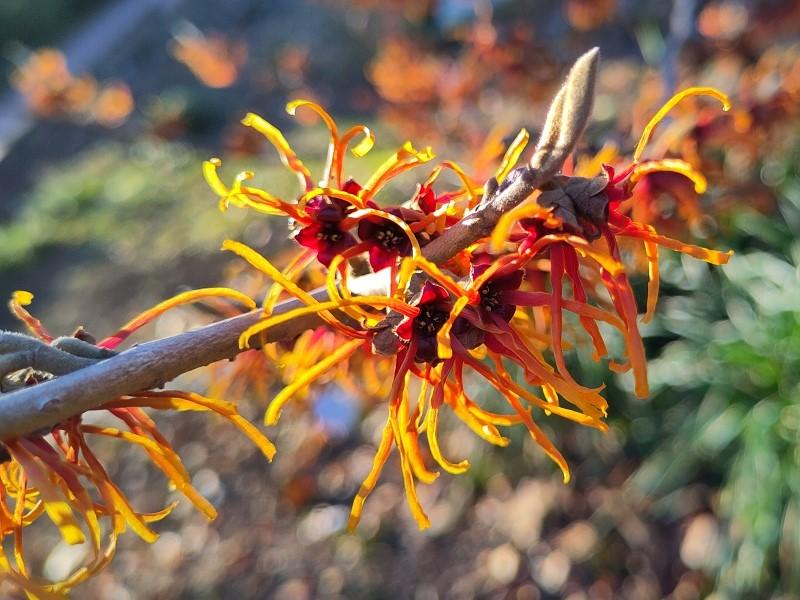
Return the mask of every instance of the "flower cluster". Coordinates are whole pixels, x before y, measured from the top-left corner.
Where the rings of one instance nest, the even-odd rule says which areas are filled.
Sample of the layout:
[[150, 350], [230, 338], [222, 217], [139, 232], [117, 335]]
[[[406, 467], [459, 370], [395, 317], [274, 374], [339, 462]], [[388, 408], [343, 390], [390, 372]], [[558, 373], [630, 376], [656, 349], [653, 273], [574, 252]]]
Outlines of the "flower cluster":
[[[331, 142], [319, 184], [276, 127], [251, 113], [242, 122], [263, 134], [275, 147], [284, 164], [299, 178], [302, 189], [297, 199], [289, 202], [245, 183], [254, 174], [243, 171], [228, 187], [218, 175], [219, 159], [204, 163], [205, 178], [220, 198], [220, 208], [247, 207], [268, 215], [288, 217], [293, 236], [302, 249], [283, 271], [256, 251], [232, 240], [223, 245], [274, 281], [263, 306], [263, 318], [240, 336], [240, 347], [247, 348], [266, 331], [293, 320], [316, 316], [314, 331], [280, 348], [305, 367], [267, 408], [266, 423], [276, 423], [285, 404], [324, 377], [347, 381], [351, 365], [369, 363], [387, 355], [393, 364], [388, 396], [387, 419], [373, 465], [353, 503], [350, 526], [356, 527], [364, 505], [392, 451], [397, 448], [409, 508], [421, 528], [430, 523], [417, 497], [416, 482], [430, 483], [440, 474], [429, 465], [456, 475], [468, 469], [468, 461], [445, 458], [438, 440], [439, 412], [446, 407], [478, 436], [500, 447], [509, 443], [500, 428], [521, 424], [569, 480], [569, 467], [540, 425], [553, 415], [604, 431], [607, 402], [599, 389], [578, 383], [566, 365], [565, 350], [575, 335], [571, 326], [575, 321], [591, 342], [595, 361], [608, 357], [606, 337], [615, 330], [624, 342], [624, 360], [609, 360], [608, 367], [617, 372], [632, 371], [636, 396], [648, 395], [645, 355], [638, 324], [639, 312], [623, 258], [623, 243], [643, 253], [649, 279], [645, 321], [654, 315], [659, 285], [658, 250], [661, 245], [713, 264], [724, 264], [731, 254], [687, 244], [657, 233], [641, 206], [648, 196], [636, 194], [637, 184], [655, 174], [673, 174], [693, 183], [697, 193], [703, 191], [706, 179], [689, 164], [677, 158], [641, 159], [653, 130], [673, 106], [689, 95], [710, 95], [728, 106], [726, 97], [712, 88], [690, 88], [672, 98], [646, 126], [629, 166], [604, 165], [604, 155], [568, 163], [525, 200], [503, 214], [491, 233], [438, 264], [426, 258], [426, 248], [526, 174], [526, 167], [516, 167], [529, 138], [524, 129], [507, 150], [492, 180], [483, 187], [452, 162], [443, 161], [400, 203], [382, 201], [380, 193], [394, 177], [434, 160], [430, 149], [418, 151], [408, 141], [362, 183], [344, 176], [343, 158], [352, 140], [362, 137], [352, 151], [358, 158], [367, 155], [375, 139], [363, 124], [340, 133], [332, 118], [316, 103], [295, 100], [286, 107], [291, 115], [300, 107], [315, 112], [326, 125]], [[474, 399], [475, 384], [481, 380], [495, 388], [511, 409], [505, 413], [492, 412]], [[324, 285], [314, 293], [298, 282], [307, 270], [324, 269]], [[293, 296], [301, 306], [289, 311], [274, 310], [282, 295]], [[455, 172], [457, 186], [442, 190], [439, 178], [445, 168]], [[312, 350], [316, 344], [332, 350], [314, 352], [314, 363], [295, 358]], [[338, 341], [332, 347], [324, 342], [331, 334]], [[267, 344], [264, 351], [275, 353], [275, 346]], [[427, 455], [419, 438], [427, 439]]]
[[[185, 497], [207, 518], [214, 519], [217, 511], [192, 485], [190, 475], [177, 454], [145, 409], [215, 412], [240, 429], [270, 461], [275, 453], [274, 445], [239, 414], [235, 406], [228, 402], [178, 390], [155, 391], [151, 390], [118, 398], [96, 409], [106, 417], [86, 419], [80, 414], [51, 428], [0, 444], [0, 541], [10, 540], [12, 558], [0, 551], [0, 577], [14, 584], [32, 598], [60, 598], [108, 564], [114, 556], [119, 535], [129, 528], [146, 542], [154, 542], [159, 536], [149, 525], [168, 517], [178, 502], [173, 502], [160, 511], [146, 514], [134, 508], [125, 494], [114, 482], [93, 449], [92, 437], [112, 438], [138, 446], [167, 478], [171, 486]], [[85, 357], [108, 358], [126, 338], [164, 312], [182, 304], [212, 298], [223, 298], [255, 307], [253, 300], [235, 290], [209, 287], [180, 294], [140, 314], [114, 334], [98, 342], [80, 327], [72, 336], [56, 338], [25, 307], [33, 300], [29, 292], [16, 292], [10, 303], [11, 310], [26, 326], [33, 337], [63, 352]], [[32, 575], [25, 559], [25, 528], [43, 519], [49, 519], [58, 529], [64, 541], [70, 545], [90, 544], [89, 560], [61, 581], [45, 582]], [[34, 367], [12, 374], [21, 385], [32, 387], [51, 375]]]

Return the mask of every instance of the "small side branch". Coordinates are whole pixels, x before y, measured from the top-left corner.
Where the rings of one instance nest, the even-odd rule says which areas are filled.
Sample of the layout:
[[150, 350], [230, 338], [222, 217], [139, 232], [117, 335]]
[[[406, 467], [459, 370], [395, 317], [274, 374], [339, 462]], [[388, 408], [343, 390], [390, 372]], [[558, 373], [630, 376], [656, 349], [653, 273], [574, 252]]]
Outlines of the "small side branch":
[[0, 380], [12, 373], [28, 368], [57, 376], [66, 374], [89, 366], [100, 360], [110, 357], [115, 353], [94, 346], [75, 338], [60, 338], [49, 344], [28, 336], [12, 332], [0, 332]]

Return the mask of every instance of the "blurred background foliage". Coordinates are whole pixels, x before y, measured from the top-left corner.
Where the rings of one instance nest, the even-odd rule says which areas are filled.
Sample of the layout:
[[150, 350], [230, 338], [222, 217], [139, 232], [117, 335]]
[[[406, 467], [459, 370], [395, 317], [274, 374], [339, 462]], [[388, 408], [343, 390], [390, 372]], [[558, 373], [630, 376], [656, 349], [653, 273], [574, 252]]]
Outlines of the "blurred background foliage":
[[[444, 437], [445, 450], [473, 463], [467, 476], [442, 478], [420, 492], [435, 525], [421, 534], [406, 513], [396, 469], [388, 469], [369, 503], [358, 535], [342, 534], [349, 504], [369, 463], [384, 409], [329, 388], [295, 409], [274, 433], [281, 452], [269, 467], [233, 431], [201, 417], [165, 417], [161, 424], [194, 474], [194, 484], [220, 508], [220, 520], [209, 525], [184, 505], [158, 527], [162, 537], [151, 548], [126, 536], [112, 568], [82, 588], [85, 598], [542, 598], [800, 598], [800, 125], [800, 4], [794, 0], [677, 0], [673, 2], [458, 0], [230, 0], [223, 5], [209, 0], [5, 1], [0, 7], [0, 73], [10, 85], [0, 85], [0, 297], [22, 287], [36, 293], [35, 311], [52, 329], [66, 333], [81, 323], [100, 336], [142, 308], [178, 291], [241, 276], [218, 251], [221, 240], [231, 236], [278, 255], [288, 237], [282, 224], [238, 211], [220, 214], [200, 175], [200, 160], [220, 154], [229, 173], [252, 167], [269, 190], [291, 196], [293, 183], [268, 148], [236, 124], [251, 109], [282, 126], [314, 169], [324, 157], [322, 128], [292, 127], [282, 108], [287, 100], [305, 96], [324, 102], [342, 122], [365, 121], [379, 133], [377, 150], [355, 168], [366, 171], [407, 135], [483, 177], [492, 170], [490, 145], [524, 125], [534, 131], [567, 63], [592, 44], [602, 46], [604, 60], [593, 121], [582, 154], [611, 141], [627, 154], [648, 116], [674, 89], [693, 84], [718, 86], [734, 98], [733, 116], [720, 117], [697, 105], [677, 113], [657, 145], [703, 166], [711, 185], [700, 204], [704, 217], [690, 227], [675, 218], [676, 200], [663, 193], [655, 196], [660, 217], [679, 237], [737, 251], [731, 263], [718, 270], [663, 252], [663, 289], [656, 320], [645, 328], [653, 394], [647, 402], [633, 399], [626, 378], [612, 378], [578, 352], [571, 359], [585, 381], [606, 381], [611, 430], [605, 435], [556, 423], [554, 436], [575, 470], [567, 487], [520, 431], [510, 431], [511, 447], [494, 452], [454, 425]], [[170, 494], [134, 450], [107, 446], [118, 478], [137, 506], [157, 509]], [[79, 558], [46, 529], [30, 547], [34, 565], [55, 577]], [[67, 73], [52, 61], [28, 73], [37, 86], [20, 87], [18, 74], [43, 45], [64, 50]], [[199, 310], [185, 310], [163, 318], [146, 335], [167, 335], [214, 317]], [[239, 399], [243, 414], [259, 420], [266, 398], [248, 391]], [[110, 80], [125, 83], [131, 100], [101, 94]], [[212, 372], [196, 375], [188, 384], [202, 387]], [[0, 327], [15, 326], [0, 314]]]
[[[56, 0], [8, 0], [0, 5], [0, 39], [10, 46], [19, 44], [34, 47], [56, 44], [78, 23], [97, 8], [109, 2], [105, 0], [70, 0], [70, 2], [60, 2]], [[7, 78], [12, 66], [5, 60], [0, 70], [3, 76], [1, 87], [7, 87]]]

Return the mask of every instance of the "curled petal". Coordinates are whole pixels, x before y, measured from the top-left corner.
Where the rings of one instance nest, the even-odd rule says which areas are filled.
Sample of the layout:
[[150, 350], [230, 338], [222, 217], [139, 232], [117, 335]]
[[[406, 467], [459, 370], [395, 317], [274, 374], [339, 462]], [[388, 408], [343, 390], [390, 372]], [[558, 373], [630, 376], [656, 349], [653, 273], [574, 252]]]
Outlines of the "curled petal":
[[308, 108], [321, 117], [329, 131], [330, 139], [325, 167], [321, 181], [323, 185], [328, 185], [331, 178], [335, 152], [339, 142], [338, 137], [338, 131], [334, 121], [327, 111], [318, 104], [312, 101], [299, 99], [288, 103], [286, 106], [286, 110], [289, 114], [294, 116], [298, 107], [304, 107]]
[[363, 135], [362, 139], [351, 149], [351, 153], [357, 157], [363, 157], [372, 149], [375, 139], [374, 133], [369, 128], [364, 125], [359, 124], [352, 127], [341, 136], [334, 153], [333, 164], [334, 183], [342, 187], [344, 154], [349, 143], [359, 134]]
[[[566, 272], [572, 284], [572, 295], [578, 303], [586, 304], [587, 297], [579, 269], [579, 262], [576, 253], [573, 248], [569, 248], [564, 251], [565, 266]], [[582, 315], [580, 321], [584, 329], [591, 337], [595, 350], [593, 357], [596, 361], [607, 354], [607, 349], [604, 341], [596, 322], [590, 318]], [[562, 299], [562, 306], [565, 304]]]
[[[255, 335], [288, 321], [304, 316], [314, 314], [328, 313], [341, 307], [360, 305], [379, 307], [387, 307], [407, 315], [416, 315], [417, 309], [393, 298], [378, 296], [365, 296], [326, 302], [318, 302], [267, 318], [249, 327], [240, 336], [239, 341], [240, 349], [248, 348], [251, 340]], [[346, 335], [353, 338], [367, 338], [368, 333], [347, 328]], [[342, 329], [343, 325], [339, 323], [337, 328]]]
[[645, 241], [644, 246], [648, 264], [648, 278], [647, 305], [645, 314], [642, 318], [642, 322], [646, 324], [650, 322], [654, 316], [658, 298], [660, 282], [659, 263], [659, 253], [658, 246], [655, 242], [649, 241]]
[[44, 503], [44, 508], [53, 524], [58, 528], [65, 542], [71, 545], [82, 544], [85, 540], [84, 536], [67, 499], [56, 485], [52, 483], [36, 459], [17, 441], [6, 441], [5, 445], [14, 460], [20, 464], [33, 485], [39, 491]]
[[[444, 288], [451, 294], [457, 297], [468, 295], [472, 295], [472, 292], [466, 290], [457, 283], [454, 279], [443, 272], [439, 266], [421, 256], [409, 258], [408, 263], [421, 270], [431, 277], [437, 283], [439, 288]], [[442, 293], [440, 290], [435, 293], [441, 297]]]
[[694, 189], [697, 194], [704, 194], [707, 188], [707, 180], [703, 174], [698, 171], [688, 163], [680, 159], [668, 158], [669, 159], [651, 160], [645, 161], [636, 165], [632, 171], [630, 180], [633, 185], [642, 177], [648, 174], [656, 172], [672, 172], [681, 174], [691, 180], [694, 185]]
[[470, 200], [470, 206], [476, 204], [480, 197], [481, 193], [481, 187], [473, 182], [460, 166], [453, 162], [448, 160], [441, 162], [441, 166], [451, 169], [463, 184], [466, 192]]
[[253, 177], [253, 173], [249, 171], [244, 171], [238, 174], [234, 181], [232, 188], [228, 188], [219, 177], [218, 170], [222, 163], [217, 157], [203, 162], [203, 174], [207, 183], [220, 198], [219, 203], [219, 209], [225, 212], [231, 203], [238, 207], [249, 207], [263, 214], [274, 216], [287, 216], [303, 221], [303, 217], [298, 211], [296, 205], [285, 202], [263, 190], [243, 185], [243, 183]]
[[401, 148], [391, 157], [384, 162], [372, 175], [359, 194], [365, 200], [371, 199], [388, 181], [405, 171], [421, 164], [428, 162], [434, 158], [434, 154], [429, 147], [421, 151], [416, 150], [410, 142], [405, 142]]
[[540, 219], [544, 221], [553, 218], [551, 214], [552, 209], [539, 206], [533, 198], [520, 204], [502, 215], [495, 226], [490, 238], [490, 248], [492, 252], [501, 252], [510, 234], [513, 227], [520, 219], [529, 218], [533, 218]]
[[232, 299], [242, 303], [249, 309], [254, 309], [256, 305], [255, 301], [245, 294], [230, 288], [219, 287], [215, 288], [206, 288], [188, 291], [172, 297], [141, 313], [128, 322], [117, 332], [98, 343], [99, 347], [111, 349], [115, 348], [128, 337], [137, 330], [155, 319], [165, 312], [178, 306], [204, 299], [222, 297]]
[[224, 184], [219, 176], [218, 171], [219, 167], [222, 165], [222, 161], [218, 158], [213, 158], [202, 162], [202, 172], [207, 183], [214, 193], [222, 198], [229, 196], [230, 192], [229, 188]]
[[464, 295], [456, 300], [452, 308], [448, 319], [437, 333], [437, 342], [438, 346], [437, 351], [438, 357], [444, 360], [451, 358], [453, 354], [450, 337], [451, 331], [457, 319], [466, 306], [475, 299], [467, 295]]
[[507, 447], [510, 443], [509, 438], [502, 436], [495, 425], [487, 421], [481, 419], [479, 415], [474, 414], [460, 402], [453, 402], [451, 406], [457, 417], [463, 422], [477, 435], [485, 441], [499, 447]]
[[[352, 298], [352, 293], [349, 287], [349, 281], [347, 261], [363, 252], [367, 246], [366, 242], [354, 246], [333, 257], [328, 269], [328, 273], [326, 277], [326, 288], [331, 301], [338, 301]], [[370, 312], [366, 307], [358, 305], [341, 306], [340, 310], [355, 320], [368, 327], [376, 325], [385, 318], [385, 314]], [[337, 285], [336, 278], [337, 272], [340, 278], [340, 284]], [[370, 253], [376, 248], [370, 247]], [[338, 289], [341, 288], [341, 295]]]
[[[430, 527], [430, 521], [422, 506], [416, 493], [416, 489], [413, 472], [410, 462], [408, 449], [401, 446], [402, 440], [400, 437], [399, 425], [396, 420], [390, 417], [390, 422], [395, 440], [398, 446], [398, 451], [405, 492], [407, 503], [412, 514], [420, 529], [426, 529]], [[416, 353], [408, 352], [407, 354], [411, 356]]]
[[645, 127], [633, 155], [634, 162], [638, 162], [651, 135], [656, 126], [662, 121], [669, 111], [685, 98], [691, 96], [703, 95], [710, 96], [718, 100], [722, 103], [724, 111], [728, 111], [731, 106], [727, 95], [712, 87], [691, 87], [677, 93], [664, 104], [650, 120]]
[[[144, 401], [140, 406], [150, 406], [159, 409], [159, 403], [163, 402], [165, 406], [182, 410], [206, 410], [213, 411], [227, 420], [235, 426], [258, 447], [264, 456], [271, 462], [277, 450], [273, 443], [268, 439], [246, 419], [241, 416], [233, 403], [200, 395], [195, 393], [171, 390], [162, 392], [150, 391], [134, 396]], [[122, 402], [128, 401], [130, 406], [131, 399], [127, 399]]]
[[307, 190], [313, 188], [314, 186], [309, 170], [297, 156], [281, 132], [270, 123], [254, 113], [248, 113], [241, 121], [244, 125], [251, 127], [263, 135], [271, 142], [278, 152], [283, 163], [291, 170], [296, 173], [300, 181], [302, 187]]
[[[244, 259], [254, 267], [270, 277], [288, 292], [303, 302], [310, 305], [320, 304], [314, 297], [288, 278], [268, 260], [257, 252], [245, 245], [232, 240], [226, 240], [223, 244], [222, 249], [231, 251]], [[344, 325], [328, 311], [324, 311], [319, 314], [321, 319], [336, 329], [343, 332], [351, 337], [361, 337], [362, 333]]]
[[298, 202], [299, 209], [304, 210], [310, 200], [314, 198], [322, 196], [330, 198], [337, 198], [346, 202], [357, 208], [363, 208], [365, 205], [365, 201], [357, 195], [342, 189], [321, 186], [310, 189], [301, 196]]
[[[562, 308], [583, 317], [586, 317], [598, 321], [602, 321], [608, 323], [616, 328], [621, 330], [625, 327], [621, 319], [614, 314], [581, 301], [562, 299]], [[507, 294], [508, 301], [519, 306], [548, 306], [552, 301], [551, 294], [543, 292], [509, 291]]]
[[313, 366], [306, 369], [278, 394], [269, 405], [265, 415], [265, 424], [270, 425], [276, 424], [285, 405], [295, 394], [307, 387], [322, 375], [336, 365], [350, 357], [354, 352], [365, 344], [365, 340], [357, 339], [347, 342], [325, 357]]
[[394, 441], [394, 437], [391, 423], [387, 422], [384, 428], [380, 442], [374, 458], [372, 466], [368, 474], [362, 483], [358, 492], [355, 497], [351, 508], [348, 526], [348, 530], [354, 531], [360, 520], [364, 504], [367, 498], [374, 488], [382, 470], [389, 456]]
[[722, 265], [727, 263], [733, 255], [733, 251], [723, 252], [685, 243], [656, 233], [652, 227], [643, 226], [618, 213], [612, 211], [610, 218], [610, 224], [614, 228], [613, 235], [642, 239], [696, 258], [715, 265]]
[[438, 423], [438, 408], [430, 407], [426, 416], [426, 433], [431, 454], [436, 462], [447, 472], [453, 474], [460, 474], [466, 472], [470, 466], [469, 461], [465, 459], [457, 463], [451, 462], [444, 457], [440, 448], [437, 435]]
[[329, 131], [333, 140], [338, 139], [338, 131], [335, 122], [328, 112], [321, 106], [319, 104], [309, 100], [299, 99], [287, 103], [286, 108], [287, 113], [294, 116], [298, 107], [307, 107], [321, 117]]
[[84, 440], [80, 439], [81, 452], [86, 459], [94, 476], [95, 483], [98, 487], [108, 507], [121, 517], [122, 524], [119, 526], [115, 525], [115, 530], [124, 531], [124, 523], [128, 524], [135, 533], [146, 542], [153, 543], [158, 539], [158, 534], [148, 527], [146, 522], [131, 506], [128, 500], [119, 488], [111, 481], [102, 465], [89, 448]]
[[529, 251], [533, 255], [546, 246], [559, 241], [565, 242], [574, 248], [577, 253], [584, 257], [590, 258], [601, 267], [614, 275], [624, 273], [624, 265], [615, 257], [599, 250], [583, 238], [574, 235], [558, 233], [560, 234], [551, 234], [544, 236], [535, 242], [531, 247]]
[[[548, 438], [535, 423], [532, 418], [529, 411], [524, 408], [520, 403], [516, 395], [509, 392], [505, 386], [501, 384], [497, 388], [504, 395], [528, 429], [531, 436], [534, 440], [559, 467], [562, 471], [564, 483], [568, 483], [570, 478], [569, 468], [564, 458]], [[480, 363], [471, 360], [470, 363], [476, 369]], [[485, 368], [480, 369], [484, 374], [492, 372]], [[552, 410], [557, 407], [547, 407]]]
[[499, 183], [503, 181], [511, 170], [515, 167], [530, 138], [529, 132], [523, 128], [519, 132], [506, 151], [496, 172], [495, 177]]
[[[601, 278], [607, 290], [618, 313], [625, 323], [626, 328], [624, 334], [626, 341], [626, 349], [633, 372], [635, 385], [633, 390], [638, 398], [646, 398], [649, 394], [649, 387], [643, 342], [637, 325], [637, 307], [632, 288], [626, 274], [622, 272], [615, 275], [604, 269], [601, 272]], [[614, 235], [608, 227], [603, 227], [603, 233], [610, 251], [615, 258], [620, 255]]]
[[395, 215], [389, 212], [377, 209], [366, 208], [356, 211], [348, 216], [348, 220], [358, 220], [368, 216], [376, 217], [380, 219], [384, 219], [389, 221], [401, 229], [406, 236], [411, 247], [412, 257], [421, 257], [421, 249], [418, 240], [406, 221]]
[[569, 467], [563, 456], [544, 433], [536, 424], [531, 417], [529, 412], [524, 409], [517, 399], [510, 395], [508, 397], [509, 401], [522, 419], [528, 430], [532, 438], [559, 467], [562, 471], [563, 481], [565, 484], [569, 482], [571, 477]]
[[142, 447], [154, 463], [186, 498], [209, 520], [215, 519], [217, 515], [216, 509], [198, 491], [191, 483], [177, 454], [173, 451], [142, 435], [134, 433], [121, 431], [113, 428], [105, 428], [86, 425], [81, 425], [82, 430], [91, 433], [120, 438]]
[[[284, 270], [284, 274], [287, 279], [294, 282], [303, 272], [310, 262], [314, 259], [314, 255], [313, 251], [305, 250], [293, 258]], [[265, 297], [263, 304], [264, 313], [267, 315], [271, 314], [280, 297], [283, 287], [277, 283], [273, 283]]]
[[414, 476], [423, 483], [431, 485], [438, 477], [440, 472], [429, 470], [425, 464], [419, 443], [419, 437], [415, 421], [421, 410], [418, 404], [414, 415], [409, 415], [408, 387], [405, 387], [402, 393], [401, 399], [398, 405], [396, 414], [397, 428], [402, 438], [402, 443], [398, 445], [405, 451]]
[[24, 323], [30, 332], [36, 337], [42, 341], [49, 343], [53, 341], [55, 337], [51, 335], [43, 325], [41, 321], [32, 315], [28, 310], [24, 308], [32, 303], [34, 296], [30, 291], [18, 290], [13, 292], [8, 305], [13, 315]]

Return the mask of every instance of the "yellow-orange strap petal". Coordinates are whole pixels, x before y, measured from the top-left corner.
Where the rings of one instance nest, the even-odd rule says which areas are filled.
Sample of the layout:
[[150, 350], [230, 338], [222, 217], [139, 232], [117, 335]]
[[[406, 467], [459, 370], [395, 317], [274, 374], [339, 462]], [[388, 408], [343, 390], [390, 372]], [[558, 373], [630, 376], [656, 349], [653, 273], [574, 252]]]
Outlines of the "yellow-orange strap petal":
[[430, 450], [435, 461], [447, 472], [453, 474], [461, 474], [465, 472], [469, 469], [470, 465], [469, 461], [465, 459], [457, 463], [454, 463], [445, 458], [442, 453], [439, 445], [437, 433], [438, 427], [438, 414], [439, 408], [434, 407], [430, 407], [426, 416], [426, 433]]
[[394, 440], [391, 423], [387, 422], [382, 433], [381, 439], [373, 460], [373, 463], [369, 472], [363, 481], [352, 503], [348, 525], [348, 530], [352, 532], [357, 526], [362, 514], [364, 504], [367, 498], [374, 488], [382, 470], [389, 456]]
[[495, 174], [495, 177], [499, 183], [503, 181], [511, 170], [515, 167], [530, 138], [530, 134], [526, 129], [522, 128], [507, 149]]
[[280, 417], [280, 413], [285, 405], [291, 398], [295, 394], [312, 383], [320, 376], [340, 362], [345, 360], [366, 343], [366, 340], [356, 339], [347, 342], [318, 362], [301, 373], [272, 400], [267, 409], [264, 420], [266, 425], [274, 425]]
[[263, 135], [271, 142], [278, 152], [283, 163], [291, 170], [296, 173], [304, 189], [308, 190], [314, 187], [310, 172], [293, 150], [281, 132], [273, 125], [258, 115], [252, 113], [248, 113], [241, 121], [245, 126], [251, 127]]
[[680, 102], [687, 97], [701, 95], [710, 96], [718, 100], [722, 103], [724, 111], [728, 111], [731, 105], [727, 95], [712, 87], [691, 87], [677, 93], [664, 104], [649, 121], [645, 127], [640, 138], [633, 155], [634, 162], [638, 162], [646, 145], [649, 140], [654, 129], [667, 114], [672, 109]]
[[256, 302], [246, 294], [230, 288], [219, 287], [192, 290], [178, 294], [158, 304], [134, 317], [117, 332], [98, 343], [98, 346], [105, 348], [115, 348], [135, 331], [153, 320], [165, 312], [178, 306], [213, 297], [221, 297], [233, 299], [245, 305], [249, 309], [256, 308]]
[[29, 331], [37, 338], [47, 343], [52, 342], [55, 338], [49, 333], [40, 320], [34, 317], [28, 310], [24, 308], [32, 303], [34, 296], [30, 291], [18, 290], [13, 292], [9, 303], [9, 307], [12, 313], [25, 324]]

